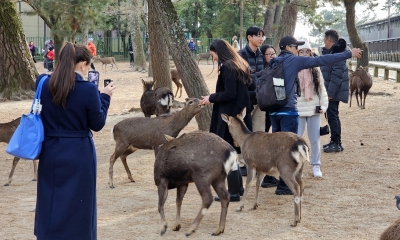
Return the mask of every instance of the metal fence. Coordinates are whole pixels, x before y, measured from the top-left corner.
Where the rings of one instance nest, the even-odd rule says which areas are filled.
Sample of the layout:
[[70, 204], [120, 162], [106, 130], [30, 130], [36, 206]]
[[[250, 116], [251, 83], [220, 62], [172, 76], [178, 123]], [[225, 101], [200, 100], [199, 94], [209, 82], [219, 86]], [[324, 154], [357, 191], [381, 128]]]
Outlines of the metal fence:
[[[128, 48], [131, 40], [128, 37], [122, 38], [101, 37], [103, 38], [94, 38], [93, 42], [96, 46], [97, 54], [103, 57], [114, 57], [118, 60], [128, 60], [129, 58]], [[48, 38], [46, 39], [42, 37], [27, 37], [26, 40], [29, 44], [30, 41], [34, 42], [36, 48], [36, 52], [35, 56], [37, 60], [42, 60], [44, 51], [44, 43]], [[213, 41], [220, 38], [194, 38], [194, 42], [196, 43], [196, 54], [200, 53], [204, 53], [209, 51], [209, 47]], [[143, 46], [146, 56], [148, 52], [147, 46], [148, 39], [143, 39]], [[272, 38], [266, 38], [263, 44], [272, 44], [274, 39]], [[232, 38], [221, 38], [227, 41], [232, 45]], [[80, 39], [76, 39], [76, 43], [80, 43]], [[186, 40], [189, 42], [189, 39]]]

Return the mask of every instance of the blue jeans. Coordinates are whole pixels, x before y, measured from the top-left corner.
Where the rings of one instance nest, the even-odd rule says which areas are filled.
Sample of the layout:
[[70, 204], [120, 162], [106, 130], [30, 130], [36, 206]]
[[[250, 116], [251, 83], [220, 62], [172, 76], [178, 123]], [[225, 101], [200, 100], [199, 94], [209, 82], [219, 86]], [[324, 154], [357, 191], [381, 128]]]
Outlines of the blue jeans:
[[340, 123], [338, 107], [339, 107], [339, 101], [331, 101], [330, 99], [327, 111], [327, 115], [328, 123], [330, 128], [331, 136], [331, 141], [336, 143], [339, 144], [341, 143], [341, 123]]
[[272, 128], [272, 132], [292, 132], [297, 134], [298, 129], [299, 117], [300, 116], [286, 115], [271, 115], [270, 117]]

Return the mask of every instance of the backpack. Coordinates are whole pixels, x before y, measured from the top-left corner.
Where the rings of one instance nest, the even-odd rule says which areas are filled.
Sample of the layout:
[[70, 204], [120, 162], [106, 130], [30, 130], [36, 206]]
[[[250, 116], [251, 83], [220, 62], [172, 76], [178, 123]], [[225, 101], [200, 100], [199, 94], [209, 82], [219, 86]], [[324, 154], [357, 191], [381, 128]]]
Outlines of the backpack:
[[[259, 77], [256, 82], [256, 92], [258, 104], [259, 108], [263, 111], [270, 112], [274, 112], [282, 108], [287, 104], [289, 96], [286, 91], [284, 80], [283, 67], [283, 61], [273, 67], [270, 67], [263, 70], [258, 74]], [[296, 85], [299, 87], [298, 79], [296, 76], [294, 83], [288, 92], [291, 93], [293, 89], [294, 85]]]

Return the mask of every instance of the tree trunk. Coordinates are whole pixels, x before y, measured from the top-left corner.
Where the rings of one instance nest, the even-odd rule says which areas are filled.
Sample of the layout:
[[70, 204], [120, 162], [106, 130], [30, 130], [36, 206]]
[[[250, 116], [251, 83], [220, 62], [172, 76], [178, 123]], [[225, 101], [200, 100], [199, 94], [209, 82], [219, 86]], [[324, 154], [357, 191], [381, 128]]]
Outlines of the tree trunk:
[[297, 4], [295, 3], [286, 2], [282, 12], [282, 17], [280, 18], [284, 20], [285, 21], [280, 21], [279, 26], [278, 32], [275, 38], [275, 42], [274, 47], [279, 50], [279, 42], [282, 37], [288, 35], [293, 36], [295, 30], [297, 18], [298, 8]]
[[[54, 34], [53, 37], [54, 48], [55, 54], [54, 59], [58, 59], [59, 54], [62, 46], [63, 46], [64, 41], [63, 41], [64, 39], [60, 37], [58, 36], [60, 35]], [[54, 69], [57, 65], [58, 61], [55, 61]]]
[[367, 46], [360, 37], [357, 30], [355, 23], [355, 6], [358, 1], [359, 0], [344, 0], [344, 4], [346, 9], [346, 24], [349, 36], [350, 41], [353, 47], [359, 48], [363, 50], [362, 57], [359, 59], [357, 59], [357, 68], [360, 66], [368, 66], [369, 62], [368, 55], [368, 48]]
[[[200, 97], [209, 95], [209, 91], [195, 60], [192, 56], [187, 44], [180, 22], [171, 0], [148, 0], [154, 4], [156, 16], [159, 18], [161, 24], [160, 29], [162, 30], [162, 34], [166, 37], [168, 46], [171, 54], [182, 79], [183, 86], [189, 97], [193, 97], [202, 98]], [[209, 131], [209, 129], [211, 118], [211, 107], [209, 104], [199, 115], [195, 116], [200, 130]]]
[[140, 17], [142, 10], [141, 6], [142, 2], [141, 0], [128, 0], [128, 6], [129, 10], [128, 19], [128, 28], [131, 33], [132, 43], [132, 47], [134, 55], [134, 64], [131, 71], [139, 71], [143, 72], [147, 71], [147, 65], [143, 47], [142, 38], [140, 28]]
[[279, 25], [281, 20], [283, 7], [282, 4], [277, 4], [279, 5], [276, 5], [274, 17], [273, 24], [273, 36], [276, 40], [276, 38], [278, 31]]
[[269, 1], [264, 17], [264, 24], [263, 29], [266, 37], [273, 37], [274, 31], [274, 26], [273, 28], [274, 23], [274, 19], [276, 10], [276, 3], [274, 3], [271, 1]]
[[167, 87], [172, 90], [172, 83], [170, 71], [169, 56], [168, 46], [165, 38], [160, 28], [161, 26], [160, 21], [155, 15], [153, 2], [149, 0], [148, 4], [149, 10], [148, 20], [148, 24], [150, 43], [150, 58], [152, 69], [153, 80], [156, 80], [155, 87]]
[[19, 100], [32, 98], [35, 87], [35, 79], [38, 74], [29, 50], [15, 3], [9, 0], [0, 0], [0, 52], [0, 101], [9, 100]]

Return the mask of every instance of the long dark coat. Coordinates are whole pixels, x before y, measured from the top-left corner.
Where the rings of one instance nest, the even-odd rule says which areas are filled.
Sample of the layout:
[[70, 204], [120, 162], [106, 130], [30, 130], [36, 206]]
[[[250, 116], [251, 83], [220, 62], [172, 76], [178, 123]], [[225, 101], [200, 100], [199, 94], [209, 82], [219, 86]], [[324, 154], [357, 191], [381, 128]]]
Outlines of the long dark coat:
[[223, 64], [220, 68], [216, 86], [216, 92], [210, 95], [209, 100], [213, 105], [212, 117], [211, 118], [210, 132], [214, 133], [224, 139], [233, 146], [234, 146], [232, 137], [228, 129], [227, 123], [222, 120], [221, 115], [223, 113], [231, 116], [235, 116], [241, 112], [245, 106], [247, 112], [244, 120], [246, 125], [251, 132], [252, 129], [251, 110], [251, 103], [247, 86], [236, 78], [234, 70], [230, 69]]
[[[49, 89], [49, 81], [45, 82], [42, 89], [42, 118], [45, 131], [45, 137], [39, 159], [36, 209], [34, 234], [40, 239], [77, 239], [82, 240], [97, 239], [96, 188], [96, 154], [90, 130], [97, 131], [101, 130], [105, 124], [111, 96], [104, 94], [100, 94], [95, 84], [83, 80], [82, 76], [76, 74], [74, 88], [68, 95], [65, 109], [61, 106], [55, 106], [52, 101], [52, 96]], [[41, 75], [37, 79], [37, 81], [45, 75]]]

